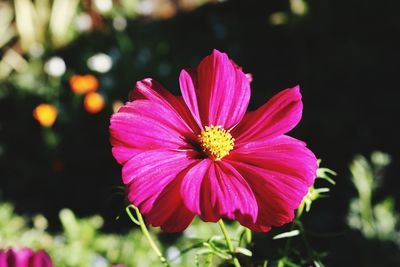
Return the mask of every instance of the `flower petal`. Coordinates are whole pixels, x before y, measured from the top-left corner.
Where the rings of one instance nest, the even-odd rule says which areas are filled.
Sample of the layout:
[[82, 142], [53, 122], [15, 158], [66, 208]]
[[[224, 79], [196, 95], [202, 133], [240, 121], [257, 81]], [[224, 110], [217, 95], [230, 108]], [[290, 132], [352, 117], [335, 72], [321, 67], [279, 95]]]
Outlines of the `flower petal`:
[[[187, 228], [189, 224], [193, 221], [195, 214], [194, 214], [186, 208], [182, 202], [180, 202], [180, 203], [173, 211], [170, 215], [168, 219], [162, 224], [160, 226], [163, 231], [170, 232], [180, 232]], [[171, 209], [171, 207], [166, 205], [164, 205], [164, 207]], [[178, 193], [178, 191], [175, 192]]]
[[23, 249], [14, 250], [14, 265], [11, 266], [20, 267], [24, 267], [29, 265], [29, 262], [34, 253], [31, 249], [27, 248], [21, 248]]
[[172, 94], [167, 90], [163, 86], [153, 79], [149, 78], [137, 82], [135, 88], [131, 93], [129, 97], [130, 101], [141, 99], [145, 99], [157, 102], [170, 108], [176, 111], [195, 132], [199, 132], [199, 126], [192, 116], [190, 111], [186, 105], [182, 97], [176, 96]]
[[113, 147], [113, 154], [117, 161], [122, 164], [141, 151], [164, 148], [165, 149], [180, 149], [188, 146], [188, 141], [196, 138], [191, 129], [174, 109], [157, 101], [143, 100], [130, 101], [125, 105], [116, 113], [112, 116], [110, 128], [111, 139], [111, 143]]
[[196, 71], [195, 71], [191, 69], [182, 70], [179, 77], [179, 81], [182, 94], [182, 96], [185, 102], [191, 113], [200, 127], [202, 127], [201, 117], [199, 111], [197, 96], [198, 92], [198, 86], [197, 75]]
[[216, 163], [210, 160], [203, 160], [188, 171], [182, 181], [181, 192], [184, 201], [189, 210], [199, 215], [205, 221], [209, 221], [216, 222], [222, 217], [234, 219], [238, 216], [244, 216], [252, 218], [253, 223], [257, 218], [257, 208], [255, 196], [248, 184], [238, 172], [228, 164], [221, 162]]
[[161, 226], [161, 229], [168, 232], [178, 232], [183, 230], [190, 224], [194, 217], [194, 214], [185, 207], [182, 198], [180, 194], [180, 188], [182, 180], [183, 175], [181, 173], [165, 187], [157, 197], [153, 204], [152, 210], [147, 216], [147, 221], [154, 226]]
[[212, 163], [212, 161], [208, 159], [203, 159], [189, 170], [186, 174], [183, 179], [181, 187], [181, 194], [183, 198], [185, 204], [188, 209], [197, 214], [201, 214], [200, 201], [201, 190], [203, 179], [208, 173], [209, 168]]
[[124, 165], [122, 174], [124, 183], [128, 185], [128, 198], [134, 205], [138, 207], [148, 223], [154, 226], [160, 226], [167, 231], [182, 231], [192, 221], [194, 214], [192, 213], [183, 206], [183, 201], [180, 194], [180, 189], [183, 173], [190, 165], [196, 162], [188, 151], [154, 150], [150, 150], [139, 154], [131, 159]]
[[5, 251], [4, 250], [0, 250], [0, 266], [9, 266], [7, 265], [11, 262], [12, 265], [15, 265], [15, 255], [13, 250], [11, 249], [9, 249]]
[[271, 226], [278, 226], [290, 222], [294, 216], [294, 211], [300, 204], [316, 177], [317, 161], [313, 153], [306, 147], [304, 143], [288, 136], [281, 136], [266, 142], [249, 144], [247, 147], [243, 147], [235, 150], [227, 161], [239, 171], [249, 184], [255, 194], [259, 208], [258, 218], [255, 224], [250, 223], [244, 224], [248, 227], [256, 231], [268, 231]]
[[236, 125], [241, 120], [245, 113], [247, 108], [250, 96], [250, 82], [239, 66], [235, 66], [225, 53], [214, 50], [212, 54], [203, 59], [196, 69], [192, 71], [185, 70], [181, 72], [180, 79], [180, 84], [183, 98], [192, 113], [193, 117], [201, 119], [203, 125], [219, 125], [227, 129], [229, 129]]
[[29, 267], [30, 266], [35, 267], [53, 267], [53, 265], [51, 259], [48, 254], [44, 251], [39, 251], [35, 253], [35, 255], [31, 258], [30, 263]]
[[301, 119], [303, 104], [302, 106], [301, 95], [299, 90], [299, 86], [294, 87], [294, 88], [283, 90], [272, 98], [265, 104], [256, 110], [257, 111], [247, 113], [238, 126], [232, 131], [232, 135], [236, 138], [237, 142], [236, 145], [238, 145], [257, 140], [260, 140], [268, 138], [272, 138], [286, 133], [295, 127]]

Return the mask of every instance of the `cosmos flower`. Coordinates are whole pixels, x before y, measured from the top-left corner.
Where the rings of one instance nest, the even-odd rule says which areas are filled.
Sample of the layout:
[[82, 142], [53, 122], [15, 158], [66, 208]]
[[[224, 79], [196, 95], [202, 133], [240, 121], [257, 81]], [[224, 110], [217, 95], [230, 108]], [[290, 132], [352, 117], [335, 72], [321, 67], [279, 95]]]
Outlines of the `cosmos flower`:
[[11, 248], [5, 251], [0, 250], [0, 267], [54, 267], [51, 260], [47, 253], [43, 251], [39, 251], [35, 252], [28, 248], [16, 249]]
[[122, 166], [122, 177], [127, 189], [128, 198], [143, 214], [148, 224], [159, 226], [165, 231], [175, 232], [184, 230], [197, 214], [204, 221], [215, 222], [222, 218], [237, 220], [241, 224], [255, 231], [268, 231], [273, 226], [280, 226], [294, 219], [294, 211], [299, 205], [316, 177], [317, 161], [313, 153], [307, 148], [305, 143], [285, 134], [297, 125], [302, 116], [302, 101], [298, 86], [280, 92], [257, 110], [246, 113], [250, 97], [250, 81], [241, 68], [231, 61], [225, 53], [214, 50], [212, 54], [203, 59], [197, 68], [182, 70], [179, 79], [182, 97], [173, 95], [154, 80], [148, 78], [137, 83], [128, 102], [116, 113], [112, 116], [110, 128], [113, 155]]

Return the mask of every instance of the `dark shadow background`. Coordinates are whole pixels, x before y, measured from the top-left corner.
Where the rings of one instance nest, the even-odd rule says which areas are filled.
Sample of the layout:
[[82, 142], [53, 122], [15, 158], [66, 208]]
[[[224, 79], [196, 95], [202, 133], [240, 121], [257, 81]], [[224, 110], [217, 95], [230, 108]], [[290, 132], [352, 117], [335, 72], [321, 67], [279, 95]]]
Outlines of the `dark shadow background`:
[[[84, 59], [93, 54], [93, 51], [109, 52], [115, 60], [114, 67], [109, 73], [99, 76], [103, 91], [108, 97], [108, 107], [100, 113], [94, 116], [65, 104], [63, 110], [67, 115], [60, 117], [53, 129], [61, 140], [57, 147], [48, 147], [42, 138], [47, 133], [32, 118], [32, 110], [42, 100], [32, 96], [22, 96], [11, 88], [7, 98], [0, 99], [0, 137], [3, 153], [0, 157], [0, 185], [1, 199], [15, 203], [18, 212], [26, 214], [43, 213], [48, 216], [55, 231], [58, 227], [57, 213], [61, 208], [69, 207], [82, 216], [99, 213], [106, 218], [106, 231], [120, 231], [131, 226], [127, 221], [114, 219], [124, 211], [124, 199], [119, 167], [112, 157], [108, 138], [108, 127], [112, 101], [116, 99], [127, 100], [127, 96], [135, 81], [151, 76], [175, 93], [179, 94], [178, 77], [181, 68], [194, 66], [214, 48], [227, 52], [245, 71], [253, 74], [251, 109], [258, 107], [278, 91], [297, 84], [301, 85], [304, 104], [303, 120], [290, 135], [306, 141], [319, 158], [323, 158], [323, 165], [338, 172], [337, 183], [329, 197], [314, 204], [312, 212], [306, 216], [306, 227], [315, 232], [334, 233], [330, 238], [311, 238], [312, 245], [319, 251], [329, 251], [325, 260], [327, 266], [395, 266], [393, 261], [380, 265], [381, 261], [396, 252], [392, 245], [363, 240], [361, 235], [347, 228], [345, 218], [350, 200], [356, 193], [349, 179], [348, 165], [355, 154], [361, 153], [367, 155], [375, 149], [389, 153], [394, 158], [377, 198], [390, 195], [395, 198], [398, 211], [400, 200], [398, 176], [400, 151], [399, 140], [400, 91], [398, 78], [400, 69], [400, 1], [309, 0], [309, 13], [303, 17], [290, 16], [287, 25], [274, 26], [269, 23], [269, 14], [280, 11], [289, 12], [288, 1], [246, 1], [232, 0], [218, 5], [207, 5], [188, 13], [181, 13], [169, 20], [153, 21], [142, 19], [130, 22], [125, 32], [116, 32], [111, 28], [87, 34], [71, 45], [57, 52], [77, 72], [87, 72]], [[266, 238], [259, 237], [256, 247], [256, 258], [268, 253]], [[65, 89], [62, 94], [62, 101], [69, 103], [73, 96], [65, 79]]]

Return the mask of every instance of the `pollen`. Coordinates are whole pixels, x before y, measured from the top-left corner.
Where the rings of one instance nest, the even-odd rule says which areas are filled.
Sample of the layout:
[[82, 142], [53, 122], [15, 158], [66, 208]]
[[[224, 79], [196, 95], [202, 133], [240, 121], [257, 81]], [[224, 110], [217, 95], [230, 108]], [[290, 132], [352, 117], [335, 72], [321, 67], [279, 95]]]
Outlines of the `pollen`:
[[221, 160], [224, 156], [228, 155], [231, 150], [233, 149], [235, 140], [229, 132], [224, 129], [220, 126], [216, 126], [210, 125], [212, 126], [205, 126], [205, 129], [198, 136], [198, 140], [203, 151], [206, 154], [215, 161]]

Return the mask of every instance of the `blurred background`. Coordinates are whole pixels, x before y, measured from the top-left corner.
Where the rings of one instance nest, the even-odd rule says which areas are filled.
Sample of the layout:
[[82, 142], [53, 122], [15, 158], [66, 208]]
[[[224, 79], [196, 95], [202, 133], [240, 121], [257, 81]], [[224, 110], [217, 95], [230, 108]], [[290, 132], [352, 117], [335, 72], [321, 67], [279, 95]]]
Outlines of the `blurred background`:
[[[111, 155], [108, 130], [110, 116], [125, 102], [136, 81], [148, 77], [153, 77], [175, 94], [179, 94], [178, 75], [182, 68], [195, 66], [215, 48], [225, 52], [248, 72], [253, 74], [251, 108], [255, 109], [280, 90], [300, 84], [304, 103], [303, 119], [291, 135], [305, 141], [325, 166], [338, 172], [328, 197], [316, 203], [304, 219], [312, 247], [319, 253], [327, 266], [400, 266], [400, 241], [398, 212], [400, 201], [399, 185], [400, 129], [398, 122], [400, 94], [398, 76], [400, 57], [400, 1], [270, 0], [219, 0], [15, 0], [0, 2], [0, 204], [0, 246], [33, 242], [37, 247], [63, 243], [52, 236], [61, 231], [72, 232], [81, 227], [97, 233], [105, 243], [124, 237], [126, 256], [116, 255], [97, 244], [96, 264], [107, 264], [129, 256], [131, 243], [127, 235], [137, 235], [125, 214], [125, 199], [120, 174], [120, 168]], [[273, 257], [275, 244], [271, 243], [269, 234], [256, 235], [253, 251], [254, 267], [266, 257]], [[182, 237], [178, 235], [161, 234], [161, 240], [167, 244]], [[32, 238], [32, 229], [44, 239]], [[64, 266], [87, 266], [82, 263], [70, 263]], [[64, 226], [73, 224], [77, 227], [69, 230]], [[21, 241], [24, 232], [30, 237]]]

